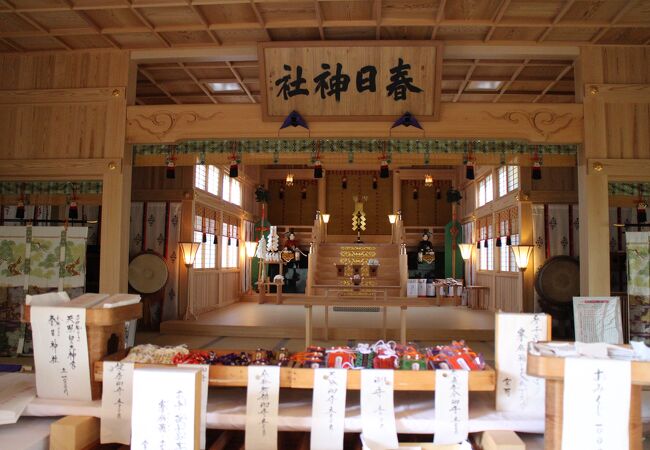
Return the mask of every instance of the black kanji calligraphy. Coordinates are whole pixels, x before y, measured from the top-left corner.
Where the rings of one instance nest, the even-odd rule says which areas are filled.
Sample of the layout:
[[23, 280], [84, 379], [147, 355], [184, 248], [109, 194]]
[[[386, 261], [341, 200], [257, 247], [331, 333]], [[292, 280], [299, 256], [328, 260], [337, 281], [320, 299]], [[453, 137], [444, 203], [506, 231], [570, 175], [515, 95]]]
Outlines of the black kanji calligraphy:
[[350, 76], [342, 72], [342, 65], [339, 63], [336, 64], [336, 71], [333, 75], [330, 71], [330, 65], [325, 63], [321, 64], [323, 71], [313, 79], [316, 84], [315, 93], [320, 93], [321, 98], [324, 99], [328, 96], [334, 95], [336, 101], [339, 102], [341, 97], [341, 92], [347, 92], [350, 81]]
[[405, 64], [402, 58], [399, 58], [396, 66], [390, 69], [391, 76], [390, 79], [391, 83], [386, 86], [387, 96], [392, 97], [396, 101], [406, 100], [408, 92], [419, 93], [423, 90], [413, 84], [413, 78], [409, 76], [408, 72], [411, 68], [411, 64]]
[[292, 81], [291, 76], [291, 65], [283, 65], [284, 70], [288, 72], [286, 75], [276, 80], [274, 85], [279, 86], [278, 92], [276, 96], [282, 95], [285, 101], [286, 100], [297, 95], [309, 95], [308, 89], [302, 87], [306, 82], [302, 75], [303, 68], [300, 65], [296, 66], [296, 76]]

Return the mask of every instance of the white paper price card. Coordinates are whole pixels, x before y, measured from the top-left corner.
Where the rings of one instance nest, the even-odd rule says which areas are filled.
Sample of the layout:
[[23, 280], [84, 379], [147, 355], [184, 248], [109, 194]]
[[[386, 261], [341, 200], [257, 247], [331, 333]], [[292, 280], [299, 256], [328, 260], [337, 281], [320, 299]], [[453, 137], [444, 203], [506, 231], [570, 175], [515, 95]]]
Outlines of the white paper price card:
[[133, 379], [132, 435], [131, 444], [131, 450], [195, 450], [199, 448], [200, 398], [201, 373], [197, 370], [192, 371], [171, 367], [169, 368], [157, 368], [135, 369]]
[[466, 440], [468, 436], [468, 378], [469, 372], [461, 370], [436, 370], [435, 395], [435, 425], [434, 444], [457, 444]]
[[209, 387], [209, 365], [185, 364], [180, 364], [176, 366], [182, 369], [200, 369], [202, 374], [201, 390], [200, 421], [199, 434], [200, 432], [200, 449], [206, 449], [206, 436], [207, 414], [207, 407]]
[[31, 307], [31, 320], [34, 349], [37, 395], [44, 398], [74, 400], [91, 400], [91, 391], [87, 336], [86, 331], [86, 310], [82, 308], [58, 307]]
[[320, 368], [314, 370], [313, 403], [312, 407], [311, 450], [343, 450], [344, 428], [347, 380], [347, 369]]
[[394, 371], [382, 369], [361, 370], [361, 389], [360, 396], [362, 429], [365, 445], [373, 450], [381, 450], [394, 449], [398, 447], [393, 397], [394, 383]]
[[118, 443], [129, 445], [131, 436], [132, 390], [134, 363], [107, 361], [103, 363], [103, 377], [100, 443]]
[[562, 450], [605, 450], [629, 448], [629, 425], [631, 382], [631, 361], [578, 358], [565, 358], [562, 439]]
[[279, 402], [280, 366], [248, 366], [248, 378], [245, 431], [245, 450], [277, 450], [277, 427]]
[[523, 413], [530, 413], [543, 416], [545, 401], [545, 379], [527, 375], [527, 355], [528, 343], [547, 340], [547, 316], [543, 314], [527, 314], [497, 313], [496, 318], [496, 359], [497, 377], [496, 410], [501, 411], [509, 411]]

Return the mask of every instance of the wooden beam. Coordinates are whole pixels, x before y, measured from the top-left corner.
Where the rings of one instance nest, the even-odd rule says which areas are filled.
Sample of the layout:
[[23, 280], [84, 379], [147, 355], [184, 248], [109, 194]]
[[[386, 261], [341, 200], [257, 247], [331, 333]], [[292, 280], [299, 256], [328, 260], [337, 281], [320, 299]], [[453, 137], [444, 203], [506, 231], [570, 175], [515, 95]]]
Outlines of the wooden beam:
[[51, 89], [15, 90], [0, 90], [0, 105], [66, 103], [99, 102], [114, 101], [123, 101], [125, 93], [125, 88], [121, 87], [108, 87], [104, 88]]
[[[127, 113], [127, 142], [132, 143], [171, 143], [186, 139], [235, 138], [302, 138], [310, 136], [314, 138], [377, 137], [408, 137], [416, 139], [422, 137], [422, 131], [408, 129], [390, 132], [391, 121], [310, 121], [310, 132], [303, 130], [283, 130], [279, 133], [280, 121], [266, 122], [262, 120], [261, 105], [221, 105], [173, 105], [129, 106]], [[422, 123], [426, 136], [446, 138], [524, 139], [533, 142], [560, 143], [580, 143], [583, 139], [583, 110], [581, 104], [555, 104], [461, 103], [442, 103], [440, 121]]]
[[589, 83], [584, 86], [584, 95], [596, 101], [607, 103], [650, 103], [650, 84], [601, 84]]
[[178, 64], [191, 79], [192, 81], [214, 104], [219, 103], [212, 95], [207, 87], [197, 79], [195, 75], [186, 67], [184, 63], [180, 62]]
[[650, 166], [650, 159], [619, 159], [597, 158], [589, 158], [586, 165], [588, 175], [606, 175], [610, 180], [617, 181], [646, 181], [650, 180], [650, 172], [648, 169]]
[[238, 83], [249, 98], [251, 102], [252, 103], [256, 103], [256, 102], [249, 89], [246, 85], [242, 79], [239, 74], [230, 62], [226, 61], [226, 64], [236, 79]]
[[325, 37], [323, 23], [323, 18], [321, 9], [320, 4], [318, 0], [313, 0], [316, 17], [318, 22], [318, 26], [320, 38], [321, 40], [325, 40]]
[[493, 16], [492, 20], [494, 23], [490, 29], [487, 33], [484, 39], [484, 42], [488, 42], [491, 38], [498, 24], [501, 20], [503, 16], [508, 8], [512, 0], [502, 0], [496, 12]]
[[114, 159], [48, 159], [0, 160], [0, 178], [7, 180], [15, 180], [26, 179], [36, 177], [43, 177], [45, 173], [48, 179], [100, 179], [106, 174], [113, 171], [118, 172], [122, 172], [122, 161], [119, 157]]
[[555, 25], [557, 25], [564, 16], [575, 2], [575, 0], [568, 0], [562, 8], [554, 18], [551, 25], [545, 29], [545, 31], [539, 37], [537, 41], [540, 42], [544, 41], [550, 33]]
[[555, 80], [550, 83], [545, 88], [531, 103], [536, 103], [544, 97], [548, 91], [560, 81], [574, 66], [575, 62], [573, 64], [569, 65], [562, 70], [555, 79]]
[[375, 22], [375, 39], [379, 40], [381, 37], [382, 12], [382, 0], [374, 0], [373, 7], [373, 18]]
[[258, 8], [254, 0], [250, 0], [250, 5], [254, 12], [258, 22], [261, 28], [264, 32], [266, 36], [267, 40], [271, 41], [272, 40], [270, 35], [267, 29], [265, 21]]
[[608, 25], [601, 28], [598, 33], [591, 38], [590, 42], [594, 44], [598, 42], [612, 27], [614, 25], [622, 18], [624, 14], [628, 12], [630, 9], [638, 4], [638, 0], [629, 0], [626, 2], [624, 2], [622, 8], [618, 12], [612, 19]]
[[498, 102], [499, 100], [510, 86], [517, 78], [527, 65], [531, 61], [527, 58], [515, 71], [507, 82], [503, 84], [502, 88], [500, 89], [498, 94], [494, 98], [492, 101], [494, 103]]
[[159, 84], [157, 82], [151, 74], [145, 69], [141, 67], [137, 69], [141, 73], [157, 88], [176, 104], [180, 104], [181, 102], [174, 97], [168, 90]]
[[466, 73], [464, 79], [461, 83], [452, 101], [454, 103], [456, 103], [459, 99], [469, 82], [473, 73], [476, 68], [476, 64], [479, 60], [475, 60]]
[[448, 0], [440, 0], [438, 7], [438, 10], [436, 14], [435, 22], [430, 39], [435, 40], [437, 33], [439, 29], [440, 22], [444, 19], [444, 15], [446, 6], [446, 1]]

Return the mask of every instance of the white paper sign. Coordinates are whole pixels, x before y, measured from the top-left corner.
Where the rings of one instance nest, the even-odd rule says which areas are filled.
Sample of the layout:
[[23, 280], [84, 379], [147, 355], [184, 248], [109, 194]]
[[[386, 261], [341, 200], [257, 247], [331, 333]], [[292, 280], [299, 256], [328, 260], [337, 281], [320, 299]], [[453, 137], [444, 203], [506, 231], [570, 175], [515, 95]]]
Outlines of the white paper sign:
[[562, 450], [592, 450], [629, 449], [629, 430], [631, 367], [630, 361], [578, 358], [565, 358], [562, 442]]
[[436, 380], [435, 387], [435, 425], [434, 444], [457, 444], [467, 440], [468, 436], [468, 421], [469, 417], [468, 408], [468, 371], [460, 370], [435, 370]]
[[544, 415], [545, 397], [545, 383], [544, 379], [527, 375], [527, 354], [528, 342], [542, 341], [547, 339], [547, 314], [523, 314], [497, 313], [496, 318], [496, 361], [497, 377], [496, 410], [501, 411], [508, 411], [530, 413]]
[[588, 343], [601, 342], [612, 344], [623, 344], [623, 339], [621, 311], [619, 297], [574, 297], [573, 302], [575, 333], [575, 340]]
[[360, 396], [362, 429], [365, 445], [373, 450], [396, 449], [398, 445], [394, 409], [393, 391], [394, 385], [394, 371], [382, 369], [361, 370], [361, 389]]
[[100, 443], [118, 443], [129, 445], [131, 436], [131, 426], [132, 392], [134, 364], [127, 362], [111, 362], [103, 362], [103, 382], [101, 416]]
[[209, 387], [209, 365], [184, 364], [180, 364], [176, 366], [183, 369], [188, 369], [192, 370], [200, 369], [202, 374], [201, 393], [200, 425], [199, 429], [200, 437], [200, 449], [202, 450], [206, 448], [206, 437], [207, 415], [207, 407]]
[[344, 428], [347, 381], [347, 369], [320, 368], [314, 370], [314, 378], [311, 433], [311, 450], [342, 450], [344, 441]]
[[276, 366], [248, 366], [248, 378], [245, 431], [245, 450], [277, 450], [277, 428], [279, 401], [280, 367]]
[[199, 417], [197, 406], [197, 390], [201, 386], [195, 382], [198, 371], [183, 370], [174, 368], [158, 368], [136, 369], [133, 376], [133, 397], [131, 450], [191, 450], [199, 447], [197, 438]]
[[33, 306], [31, 310], [31, 318], [36, 378], [37, 396], [45, 398], [75, 400], [91, 400], [90, 374], [86, 328], [86, 310], [82, 308], [58, 307], [39, 307]]

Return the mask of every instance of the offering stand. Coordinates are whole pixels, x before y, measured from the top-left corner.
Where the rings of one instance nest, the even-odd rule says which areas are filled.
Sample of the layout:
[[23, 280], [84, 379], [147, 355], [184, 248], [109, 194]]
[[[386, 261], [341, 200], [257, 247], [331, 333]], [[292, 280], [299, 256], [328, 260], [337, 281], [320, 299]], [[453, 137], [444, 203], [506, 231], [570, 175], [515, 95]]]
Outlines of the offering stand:
[[[565, 360], [561, 357], [536, 355], [529, 352], [527, 358], [527, 374], [546, 379], [545, 450], [561, 450], [562, 442], [564, 376]], [[650, 362], [631, 361], [631, 378], [632, 384], [631, 389], [629, 427], [629, 450], [642, 450], [641, 395], [642, 386], [650, 386]]]

